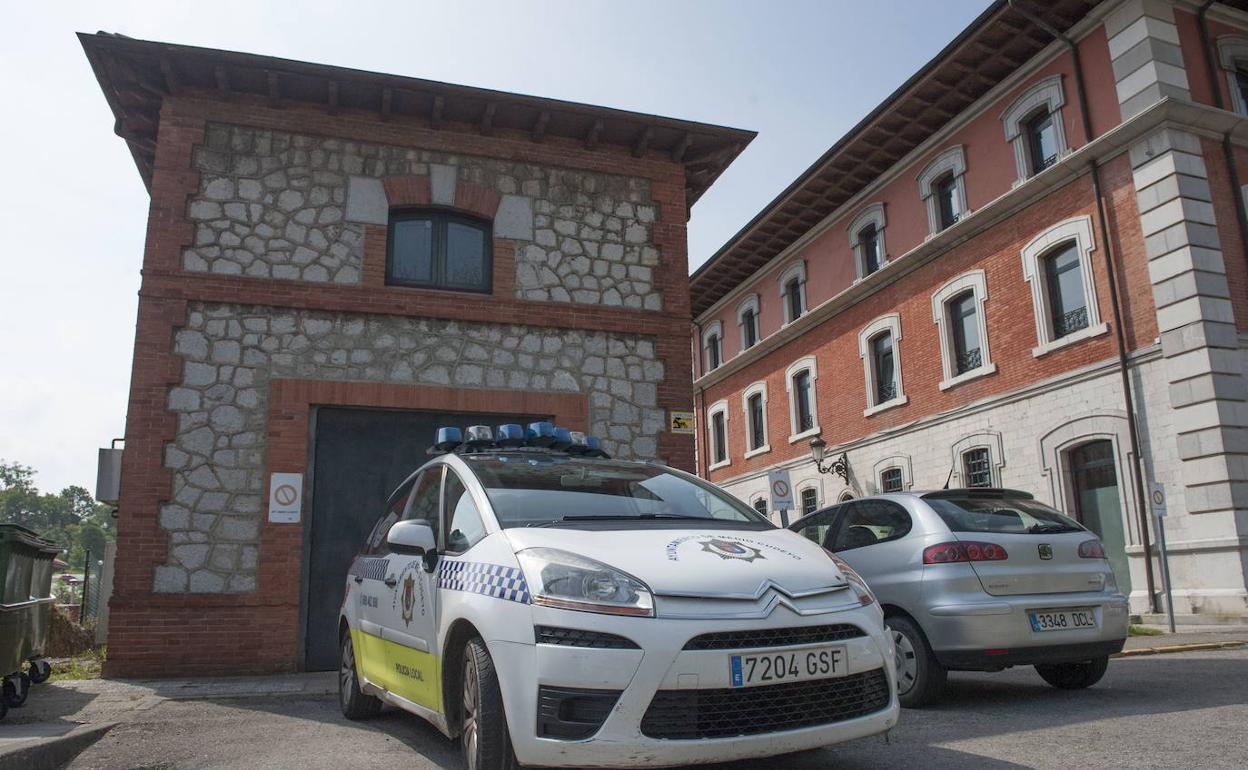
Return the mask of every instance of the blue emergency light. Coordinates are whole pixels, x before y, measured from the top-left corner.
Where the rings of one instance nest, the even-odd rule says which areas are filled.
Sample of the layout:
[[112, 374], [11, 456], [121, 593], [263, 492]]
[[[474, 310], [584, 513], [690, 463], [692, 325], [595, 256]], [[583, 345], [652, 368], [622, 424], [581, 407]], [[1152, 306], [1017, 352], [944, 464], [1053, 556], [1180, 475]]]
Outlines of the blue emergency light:
[[466, 443], [471, 448], [481, 448], [487, 446], [492, 446], [494, 442], [493, 434], [489, 426], [481, 425], [475, 425], [468, 428], [466, 432]]
[[601, 458], [610, 457], [602, 451], [600, 440], [583, 432], [555, 426], [546, 421], [539, 421], [528, 424], [527, 428], [517, 424], [500, 424], [495, 432], [489, 426], [481, 425], [470, 426], [465, 430], [450, 426], [437, 428], [435, 444], [427, 452], [432, 455], [451, 453], [479, 453], [494, 450], [511, 450], [519, 452], [561, 452], [571, 455]]
[[463, 439], [462, 432], [458, 427], [442, 427], [437, 430], [434, 448], [439, 451], [444, 452], [452, 451], [461, 444]]
[[524, 428], [518, 424], [503, 424], [498, 426], [496, 440], [499, 446], [504, 447], [513, 447], [524, 446], [526, 439], [526, 434]]
[[549, 447], [556, 441], [553, 423], [541, 421], [543, 422], [533, 422], [529, 424], [526, 437], [529, 446], [542, 447]]
[[557, 451], [567, 451], [573, 444], [570, 430], [565, 428], [556, 426], [554, 429], [554, 441], [550, 444], [551, 448]]

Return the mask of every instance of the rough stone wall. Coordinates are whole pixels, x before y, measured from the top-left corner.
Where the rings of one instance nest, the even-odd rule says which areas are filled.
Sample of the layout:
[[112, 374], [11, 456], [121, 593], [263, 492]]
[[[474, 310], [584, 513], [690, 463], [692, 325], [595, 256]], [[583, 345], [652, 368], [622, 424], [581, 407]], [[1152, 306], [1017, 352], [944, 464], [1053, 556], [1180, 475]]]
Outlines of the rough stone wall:
[[171, 533], [170, 563], [156, 568], [154, 590], [158, 592], [254, 591], [266, 481], [265, 456], [270, 378], [281, 377], [578, 393], [589, 394], [591, 431], [602, 438], [605, 448], [615, 457], [653, 459], [665, 420], [655, 394], [665, 372], [652, 339], [641, 336], [389, 316], [370, 316], [312, 311], [285, 311], [264, 307], [192, 303], [186, 327], [176, 333], [175, 352], [184, 360], [182, 382], [169, 390], [168, 408], [179, 416], [176, 437], [166, 448], [165, 465], [174, 472], [172, 497], [160, 510], [160, 525]]
[[653, 273], [661, 257], [650, 232], [659, 212], [651, 199], [650, 180], [531, 164], [212, 123], [206, 130], [205, 143], [194, 150], [193, 166], [202, 173], [199, 192], [188, 201], [188, 216], [196, 226], [195, 243], [182, 252], [184, 270], [322, 282], [359, 283], [365, 226], [346, 217], [350, 177], [380, 178], [396, 175], [430, 176], [436, 204], [440, 202], [439, 190], [463, 180], [516, 200], [520, 205], [509, 210], [528, 221], [511, 223], [507, 237], [516, 242], [516, 298], [662, 310], [663, 301]]

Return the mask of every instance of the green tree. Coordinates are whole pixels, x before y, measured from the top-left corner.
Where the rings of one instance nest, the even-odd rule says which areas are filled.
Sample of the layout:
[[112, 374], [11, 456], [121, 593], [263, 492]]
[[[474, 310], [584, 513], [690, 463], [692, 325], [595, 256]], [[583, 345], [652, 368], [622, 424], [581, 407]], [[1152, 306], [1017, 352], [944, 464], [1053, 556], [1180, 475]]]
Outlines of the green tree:
[[96, 502], [85, 488], [78, 486], [68, 486], [58, 494], [42, 493], [34, 486], [34, 469], [15, 462], [10, 463], [0, 459], [0, 522], [15, 523], [31, 530], [67, 549], [66, 561], [74, 568], [81, 568], [88, 549], [91, 553], [93, 562], [101, 558], [105, 544], [115, 538], [115, 523], [110, 506]]

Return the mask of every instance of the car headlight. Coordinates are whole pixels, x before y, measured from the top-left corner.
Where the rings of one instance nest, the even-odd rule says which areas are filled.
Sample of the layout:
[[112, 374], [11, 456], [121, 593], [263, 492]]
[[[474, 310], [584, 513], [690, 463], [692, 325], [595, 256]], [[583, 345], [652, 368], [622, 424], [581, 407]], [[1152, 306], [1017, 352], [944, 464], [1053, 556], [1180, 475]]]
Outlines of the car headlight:
[[636, 578], [602, 563], [564, 551], [548, 548], [529, 548], [516, 553], [524, 572], [534, 604], [556, 608], [608, 614], [654, 617], [654, 601], [652, 592], [645, 584]]
[[838, 568], [857, 595], [860, 603], [864, 606], [868, 606], [876, 602], [876, 599], [863, 578], [846, 562], [834, 553], [825, 549], [825, 552]]

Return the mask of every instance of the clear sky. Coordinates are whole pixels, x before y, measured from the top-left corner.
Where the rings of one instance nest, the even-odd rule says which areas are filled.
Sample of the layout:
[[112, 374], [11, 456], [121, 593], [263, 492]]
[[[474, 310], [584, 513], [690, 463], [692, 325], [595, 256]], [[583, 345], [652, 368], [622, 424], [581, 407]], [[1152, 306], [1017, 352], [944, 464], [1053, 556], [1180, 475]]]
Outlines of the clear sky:
[[755, 130], [760, 135], [694, 208], [689, 225], [690, 269], [704, 261], [839, 137], [919, 68], [989, 4], [989, 0], [659, 1], [456, 0], [249, 2], [23, 2], [0, 2], [6, 33], [0, 56], [3, 109], [0, 144], [6, 151], [0, 185], [0, 341], [0, 458], [33, 466], [45, 492], [75, 483], [94, 490], [96, 449], [123, 434], [148, 198], [74, 33], [104, 30], [140, 38], [251, 52], [598, 104]]

